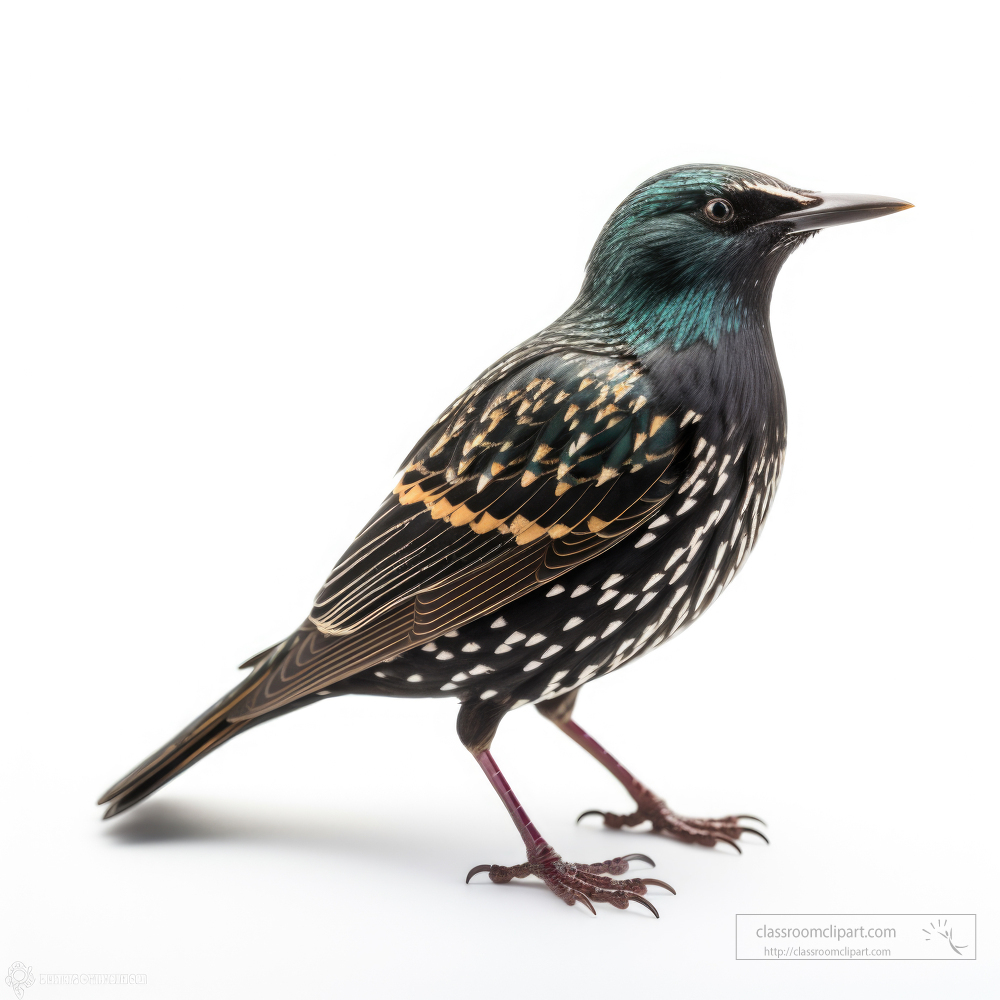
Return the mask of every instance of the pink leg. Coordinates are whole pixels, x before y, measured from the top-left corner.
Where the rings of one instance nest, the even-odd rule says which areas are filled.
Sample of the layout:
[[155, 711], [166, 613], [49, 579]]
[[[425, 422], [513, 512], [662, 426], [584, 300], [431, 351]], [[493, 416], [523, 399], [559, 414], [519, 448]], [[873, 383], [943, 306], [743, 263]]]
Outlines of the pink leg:
[[648, 908], [658, 917], [656, 908], [644, 898], [648, 885], [657, 885], [674, 892], [666, 883], [656, 879], [614, 879], [606, 875], [620, 875], [627, 871], [631, 860], [642, 860], [652, 865], [652, 860], [641, 854], [633, 854], [590, 865], [566, 863], [541, 835], [530, 819], [503, 775], [488, 749], [473, 754], [503, 802], [526, 846], [527, 858], [525, 863], [512, 866], [478, 865], [467, 874], [466, 883], [477, 873], [488, 871], [492, 882], [503, 883], [530, 875], [536, 875], [560, 898], [570, 905], [580, 901], [596, 914], [591, 901], [608, 902], [620, 909], [626, 908], [630, 902], [637, 902]]
[[636, 802], [637, 812], [625, 816], [591, 809], [581, 815], [578, 820], [588, 815], [601, 815], [605, 825], [614, 829], [636, 826], [649, 819], [654, 833], [668, 836], [690, 843], [712, 846], [719, 842], [727, 843], [742, 852], [736, 841], [743, 833], [754, 833], [767, 842], [765, 835], [752, 827], [741, 826], [740, 820], [764, 821], [749, 815], [735, 815], [714, 819], [696, 819], [680, 816], [672, 811], [666, 803], [641, 782], [591, 736], [570, 718], [575, 697], [562, 701], [538, 704], [538, 710], [602, 764], [619, 780]]
[[475, 756], [477, 761], [501, 799], [526, 845], [529, 856], [534, 852], [551, 849], [528, 816], [509, 784], [503, 775], [489, 750], [485, 750]]

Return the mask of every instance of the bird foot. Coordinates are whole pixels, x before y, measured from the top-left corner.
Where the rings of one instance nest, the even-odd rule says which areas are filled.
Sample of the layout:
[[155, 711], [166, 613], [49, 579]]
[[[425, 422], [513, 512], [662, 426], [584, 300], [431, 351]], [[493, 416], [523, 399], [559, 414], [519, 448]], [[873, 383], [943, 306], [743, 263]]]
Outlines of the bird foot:
[[631, 901], [647, 907], [658, 919], [658, 910], [644, 897], [648, 885], [660, 886], [675, 894], [675, 890], [665, 882], [651, 878], [615, 879], [607, 875], [621, 875], [628, 870], [630, 861], [641, 860], [653, 865], [653, 861], [643, 854], [632, 854], [595, 864], [573, 864], [565, 862], [547, 843], [529, 851], [526, 862], [512, 866], [492, 865], [479, 865], [470, 870], [466, 879], [467, 884], [476, 873], [487, 872], [494, 883], [503, 883], [533, 875], [541, 879], [552, 892], [569, 905], [581, 902], [596, 915], [591, 901], [608, 903], [619, 909], [626, 909]]
[[663, 800], [652, 796], [649, 801], [638, 804], [637, 811], [626, 816], [597, 810], [589, 810], [581, 814], [577, 822], [589, 815], [601, 815], [605, 826], [614, 829], [637, 826], [648, 819], [652, 824], [651, 832], [683, 841], [711, 847], [720, 842], [727, 843], [742, 853], [736, 841], [745, 833], [755, 834], [767, 843], [768, 839], [762, 832], [752, 827], [740, 825], [740, 820], [749, 820], [759, 823], [764, 823], [759, 818], [745, 814], [728, 816], [716, 819], [699, 819], [680, 816], [672, 811]]

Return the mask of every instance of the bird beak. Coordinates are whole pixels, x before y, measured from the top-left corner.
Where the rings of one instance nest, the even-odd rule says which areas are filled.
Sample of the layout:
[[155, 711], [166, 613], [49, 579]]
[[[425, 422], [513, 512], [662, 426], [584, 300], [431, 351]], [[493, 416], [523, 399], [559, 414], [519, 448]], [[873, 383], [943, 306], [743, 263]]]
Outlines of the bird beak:
[[810, 231], [872, 219], [914, 207], [911, 203], [896, 199], [871, 195], [843, 194], [816, 194], [818, 201], [808, 207], [776, 216], [759, 224], [779, 223], [787, 226], [789, 231]]

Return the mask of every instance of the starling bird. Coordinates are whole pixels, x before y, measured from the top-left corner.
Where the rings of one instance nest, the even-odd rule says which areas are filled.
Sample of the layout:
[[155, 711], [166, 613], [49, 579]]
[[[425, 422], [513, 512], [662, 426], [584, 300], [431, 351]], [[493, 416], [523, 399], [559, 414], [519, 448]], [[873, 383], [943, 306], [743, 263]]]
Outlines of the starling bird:
[[125, 811], [242, 730], [318, 701], [342, 694], [459, 698], [458, 736], [483, 769], [525, 841], [528, 857], [518, 865], [478, 865], [496, 883], [535, 874], [567, 904], [605, 902], [621, 909], [636, 901], [657, 912], [644, 896], [655, 879], [617, 879], [640, 854], [593, 864], [566, 863], [531, 823], [489, 751], [504, 714], [531, 704], [619, 778], [637, 805], [632, 815], [599, 814], [609, 828], [651, 823], [654, 832], [709, 847], [757, 832], [750, 815], [697, 819], [680, 816], [570, 718], [579, 688], [656, 647], [696, 620], [722, 594], [755, 545], [780, 480], [786, 437], [786, 404], [769, 326], [769, 303], [777, 273], [791, 252], [816, 230], [912, 208], [907, 202], [885, 197], [817, 194], [751, 170], [702, 163], [670, 169], [645, 181], [613, 212], [590, 255], [580, 296], [558, 320], [499, 359], [448, 407], [411, 450], [395, 488], [338, 562], [298, 631], [244, 663], [248, 677], [104, 795], [108, 818]]

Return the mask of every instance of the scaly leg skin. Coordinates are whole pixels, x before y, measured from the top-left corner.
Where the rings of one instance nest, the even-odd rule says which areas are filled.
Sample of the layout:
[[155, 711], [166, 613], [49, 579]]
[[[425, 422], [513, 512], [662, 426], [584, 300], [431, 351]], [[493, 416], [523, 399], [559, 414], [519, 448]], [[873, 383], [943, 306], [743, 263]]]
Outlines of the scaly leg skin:
[[603, 816], [604, 825], [613, 829], [636, 826], [648, 820], [652, 823], [652, 832], [690, 843], [711, 847], [720, 842], [729, 844], [742, 854], [741, 848], [736, 841], [745, 833], [755, 834], [767, 843], [767, 837], [755, 828], [741, 825], [740, 820], [749, 820], [764, 824], [759, 818], [745, 814], [728, 816], [715, 819], [697, 819], [679, 816], [666, 803], [637, 779], [603, 747], [571, 719], [576, 691], [562, 700], [537, 704], [538, 710], [602, 764], [619, 780], [636, 802], [638, 808], [634, 813], [622, 815], [590, 809], [579, 816], [577, 822], [589, 815]]
[[658, 919], [658, 910], [644, 897], [650, 884], [660, 886], [674, 894], [674, 889], [664, 882], [653, 878], [617, 879], [608, 876], [624, 874], [628, 869], [630, 860], [642, 860], [653, 866], [652, 860], [641, 854], [633, 854], [596, 864], [573, 864], [565, 862], [542, 837], [520, 804], [489, 751], [484, 750], [474, 755], [508, 810], [526, 845], [528, 859], [523, 863], [511, 866], [481, 865], [475, 867], [467, 874], [466, 883], [477, 873], [487, 872], [494, 883], [504, 883], [533, 874], [542, 880], [548, 888], [570, 906], [580, 901], [596, 915], [592, 902], [606, 902], [619, 909], [626, 909], [631, 901], [647, 907]]

